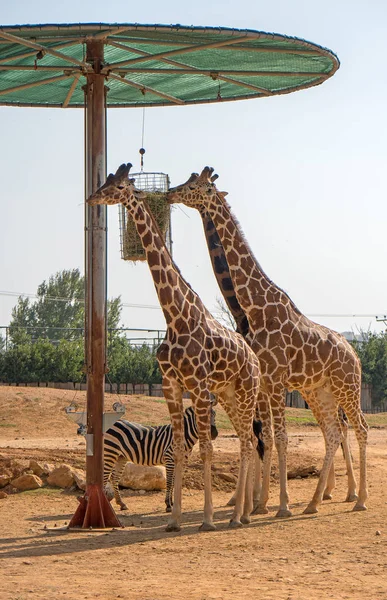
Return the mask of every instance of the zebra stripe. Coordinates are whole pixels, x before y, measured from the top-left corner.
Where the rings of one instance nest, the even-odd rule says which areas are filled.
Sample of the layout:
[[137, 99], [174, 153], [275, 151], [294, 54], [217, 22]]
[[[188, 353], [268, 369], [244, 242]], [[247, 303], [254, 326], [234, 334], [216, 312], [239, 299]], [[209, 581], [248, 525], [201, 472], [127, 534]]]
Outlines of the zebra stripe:
[[[127, 508], [122, 499], [119, 492], [118, 484], [125, 466], [128, 461], [135, 464], [145, 466], [166, 465], [167, 480], [165, 501], [167, 512], [171, 511], [174, 473], [173, 442], [172, 425], [149, 427], [136, 423], [132, 423], [125, 420], [119, 420], [104, 435], [104, 484], [105, 488], [111, 477], [115, 500], [123, 511]], [[188, 456], [198, 439], [198, 434], [195, 416], [193, 407], [188, 407], [184, 413], [184, 427], [185, 449]], [[211, 408], [211, 438], [215, 439], [217, 435], [215, 423], [215, 411]]]

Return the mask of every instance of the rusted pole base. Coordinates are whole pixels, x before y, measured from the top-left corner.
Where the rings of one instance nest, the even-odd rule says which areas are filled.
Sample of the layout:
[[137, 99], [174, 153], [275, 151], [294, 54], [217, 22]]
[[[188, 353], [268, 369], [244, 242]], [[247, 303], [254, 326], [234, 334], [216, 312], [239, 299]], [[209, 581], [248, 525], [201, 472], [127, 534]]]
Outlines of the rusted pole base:
[[88, 485], [84, 496], [79, 499], [79, 505], [68, 526], [70, 528], [84, 528], [82, 529], [99, 528], [122, 527], [122, 526], [104, 492], [99, 485], [93, 484]]

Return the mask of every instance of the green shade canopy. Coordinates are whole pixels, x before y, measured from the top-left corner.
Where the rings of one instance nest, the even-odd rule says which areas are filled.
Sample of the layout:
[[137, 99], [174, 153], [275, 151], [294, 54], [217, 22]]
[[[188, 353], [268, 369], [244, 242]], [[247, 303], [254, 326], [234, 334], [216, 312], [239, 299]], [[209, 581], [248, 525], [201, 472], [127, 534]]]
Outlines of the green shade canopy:
[[171, 25], [106, 24], [50, 24], [40, 25], [0, 26], [0, 105], [63, 107], [84, 107], [84, 87], [87, 74], [93, 72], [92, 65], [86, 62], [86, 42], [94, 38], [104, 43], [104, 61], [102, 70], [107, 88], [106, 105], [112, 107], [183, 105], [264, 97], [291, 92], [320, 84], [333, 75], [339, 66], [338, 58], [329, 50], [301, 39], [251, 30]]

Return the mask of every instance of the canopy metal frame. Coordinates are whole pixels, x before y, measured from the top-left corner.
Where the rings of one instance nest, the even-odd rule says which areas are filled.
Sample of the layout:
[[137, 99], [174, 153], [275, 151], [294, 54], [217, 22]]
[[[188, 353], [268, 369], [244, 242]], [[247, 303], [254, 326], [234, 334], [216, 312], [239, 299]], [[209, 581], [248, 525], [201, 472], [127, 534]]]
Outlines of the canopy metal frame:
[[[0, 26], [0, 106], [85, 107], [85, 192], [86, 198], [106, 180], [106, 107], [161, 106], [175, 106], [265, 97], [292, 92], [320, 84], [333, 75], [339, 67], [339, 59], [329, 50], [301, 39], [256, 31], [222, 28], [127, 24], [63, 24]], [[85, 203], [85, 350], [87, 377], [86, 492], [69, 524], [71, 528], [94, 528], [119, 527], [120, 523], [103, 491], [103, 424], [106, 363], [107, 255], [107, 231], [106, 206], [89, 206]], [[237, 57], [249, 52], [249, 56], [302, 56], [303, 64], [310, 65], [310, 71], [235, 67], [228, 55], [221, 60], [231, 64], [226, 68], [202, 66], [187, 64], [187, 60], [197, 53], [234, 52]], [[192, 88], [185, 97], [177, 83], [181, 77], [193, 75], [198, 92], [194, 98]], [[147, 76], [160, 75], [168, 84], [167, 90], [149, 83]], [[110, 102], [109, 82], [120, 89], [119, 101]], [[41, 87], [48, 93], [38, 100], [24, 93]], [[122, 51], [121, 59], [109, 63], [106, 57], [112, 50]], [[49, 100], [54, 84], [58, 84], [62, 99]], [[139, 95], [129, 101], [125, 100], [125, 90], [138, 89]], [[276, 82], [282, 77], [290, 78], [285, 86], [266, 83], [273, 77]], [[203, 82], [210, 85], [211, 95], [202, 95]], [[82, 89], [84, 93], [83, 99], [74, 101], [74, 94]], [[220, 82], [228, 87], [229, 92], [220, 94]], [[66, 53], [77, 50], [78, 58]], [[61, 83], [68, 79], [68, 87]]]

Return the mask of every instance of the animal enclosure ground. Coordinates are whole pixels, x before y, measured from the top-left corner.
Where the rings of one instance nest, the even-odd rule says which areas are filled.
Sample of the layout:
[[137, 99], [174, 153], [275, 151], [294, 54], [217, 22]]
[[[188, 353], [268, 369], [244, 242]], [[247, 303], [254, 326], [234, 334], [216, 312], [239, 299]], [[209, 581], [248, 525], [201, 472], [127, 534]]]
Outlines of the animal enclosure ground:
[[[123, 494], [131, 510], [118, 513], [125, 528], [117, 531], [85, 532], [64, 532], [59, 529], [68, 522], [77, 507], [76, 493], [49, 488], [11, 495], [0, 501], [0, 596], [2, 600], [52, 599], [149, 600], [219, 600], [260, 598], [281, 600], [368, 599], [385, 599], [387, 595], [387, 478], [386, 427], [370, 429], [369, 441], [369, 499], [367, 512], [351, 513], [352, 504], [343, 503], [346, 489], [345, 465], [341, 454], [337, 453], [337, 484], [332, 501], [326, 501], [317, 516], [301, 514], [316, 487], [317, 477], [290, 479], [289, 487], [293, 517], [281, 520], [273, 518], [278, 502], [278, 486], [274, 472], [268, 515], [254, 516], [251, 525], [231, 531], [227, 526], [232, 509], [225, 506], [233, 486], [220, 475], [235, 472], [239, 444], [230, 430], [223, 430], [214, 445], [214, 497], [216, 532], [199, 533], [204, 495], [199, 489], [201, 474], [198, 456], [194, 455], [187, 472], [183, 498], [183, 520], [181, 533], [165, 533], [164, 493], [139, 494], [127, 491]], [[76, 428], [62, 413], [73, 397], [73, 392], [35, 388], [0, 388], [0, 459], [14, 458], [22, 462], [34, 457], [50, 462], [65, 461], [80, 467], [84, 462], [84, 441], [75, 435]], [[295, 424], [289, 427], [289, 467], [294, 474], [300, 466], [321, 466], [323, 452], [322, 437], [319, 428]], [[156, 402], [149, 415], [150, 402], [139, 398], [124, 397], [128, 419], [138, 413], [144, 421], [166, 418], [165, 405]], [[358, 465], [357, 446], [352, 431], [350, 436], [356, 469]], [[107, 398], [107, 405], [118, 397]], [[85, 399], [79, 393], [76, 401]]]

